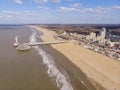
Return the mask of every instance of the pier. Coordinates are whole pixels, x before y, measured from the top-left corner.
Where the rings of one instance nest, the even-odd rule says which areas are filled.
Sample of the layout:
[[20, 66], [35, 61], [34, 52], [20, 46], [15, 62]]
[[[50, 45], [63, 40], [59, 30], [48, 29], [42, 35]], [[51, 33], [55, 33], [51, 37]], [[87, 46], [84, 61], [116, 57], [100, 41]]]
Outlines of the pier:
[[43, 42], [29, 43], [24, 43], [20, 44], [18, 41], [18, 37], [20, 36], [16, 36], [15, 39], [15, 43], [12, 45], [18, 48], [15, 49], [23, 51], [30, 50], [31, 48], [31, 46], [42, 45], [47, 45], [54, 44], [67, 43], [69, 41], [61, 41], [57, 42], [59, 41], [55, 42]]

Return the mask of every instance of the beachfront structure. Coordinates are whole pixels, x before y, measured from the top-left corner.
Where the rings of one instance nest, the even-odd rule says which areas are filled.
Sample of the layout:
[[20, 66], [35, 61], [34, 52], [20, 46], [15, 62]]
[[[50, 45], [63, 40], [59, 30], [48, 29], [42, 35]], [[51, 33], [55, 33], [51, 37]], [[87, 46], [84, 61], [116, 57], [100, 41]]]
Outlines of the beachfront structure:
[[105, 44], [107, 40], [106, 37], [106, 29], [104, 27], [102, 31], [101, 30], [99, 35], [98, 35], [94, 32], [92, 32], [88, 35], [86, 35], [86, 38], [84, 38], [90, 42], [99, 42], [101, 44]]
[[18, 37], [20, 36], [15, 36], [15, 41], [14, 45], [15, 47], [19, 46]]
[[91, 31], [90, 35], [86, 35], [86, 39], [90, 42], [95, 42], [96, 40], [96, 33], [92, 32]]
[[106, 29], [104, 27], [102, 31], [100, 31], [100, 35], [98, 36], [97, 37], [97, 41], [101, 44], [106, 44], [107, 43], [106, 34]]
[[106, 29], [105, 28], [101, 28], [103, 29], [100, 33], [101, 38], [102, 40], [106, 39]]
[[21, 45], [18, 41], [18, 36], [16, 36], [15, 39], [15, 43], [12, 45], [15, 46], [17, 50], [26, 51], [26, 50], [30, 50], [32, 47], [30, 46], [43, 45], [56, 44], [62, 43], [66, 43], [68, 41], [64, 41], [54, 42], [41, 42], [29, 43], [31, 42], [27, 43], [22, 43]]

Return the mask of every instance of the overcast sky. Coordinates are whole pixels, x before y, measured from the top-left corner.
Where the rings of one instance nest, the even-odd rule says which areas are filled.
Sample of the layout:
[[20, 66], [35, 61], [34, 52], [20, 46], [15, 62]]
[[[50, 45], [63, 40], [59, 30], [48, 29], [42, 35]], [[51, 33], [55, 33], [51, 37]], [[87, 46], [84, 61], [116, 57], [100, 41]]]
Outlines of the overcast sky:
[[42, 23], [47, 24], [51, 23], [58, 24], [116, 24], [116, 23], [120, 24], [120, 0], [0, 0], [0, 24], [15, 24], [34, 23]]

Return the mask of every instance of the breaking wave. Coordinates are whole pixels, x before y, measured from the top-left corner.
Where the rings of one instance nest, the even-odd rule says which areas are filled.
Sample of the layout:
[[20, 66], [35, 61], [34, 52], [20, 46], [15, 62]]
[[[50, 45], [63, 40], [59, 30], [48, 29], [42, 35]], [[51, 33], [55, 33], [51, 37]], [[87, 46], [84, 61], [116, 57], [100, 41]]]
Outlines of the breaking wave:
[[[66, 78], [60, 71], [56, 66], [53, 58], [47, 53], [39, 47], [37, 46], [33, 46], [34, 48], [42, 58], [42, 63], [43, 61], [44, 65], [47, 65], [45, 66], [49, 69], [47, 69], [47, 73], [50, 77], [55, 79], [57, 85], [60, 89], [61, 90], [73, 90], [72, 86], [71, 85], [67, 80]], [[37, 42], [37, 31], [31, 28], [32, 32], [32, 34], [29, 39], [30, 43], [34, 43]]]

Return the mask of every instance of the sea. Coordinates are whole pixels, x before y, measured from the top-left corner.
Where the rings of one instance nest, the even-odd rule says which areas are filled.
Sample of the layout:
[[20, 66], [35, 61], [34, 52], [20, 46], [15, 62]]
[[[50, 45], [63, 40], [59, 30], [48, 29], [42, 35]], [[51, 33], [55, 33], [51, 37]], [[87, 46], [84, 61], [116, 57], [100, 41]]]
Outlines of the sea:
[[[32, 46], [32, 49], [27, 51], [18, 51], [13, 45], [15, 41], [15, 36], [19, 36], [18, 40], [20, 44], [27, 42], [33, 43], [38, 42], [43, 42], [41, 39], [42, 32], [38, 32], [38, 31], [32, 28], [27, 25], [1, 25], [0, 28], [0, 90], [96, 90], [96, 89], [91, 83], [83, 72], [79, 69], [72, 63], [61, 53], [52, 48], [50, 45], [46, 45]], [[99, 84], [96, 84], [97, 87], [100, 88]]]

